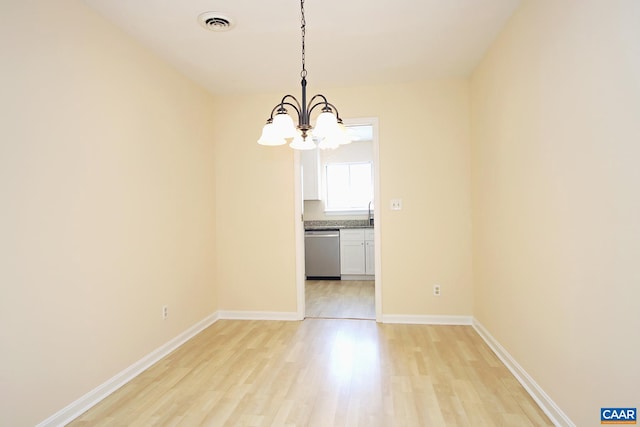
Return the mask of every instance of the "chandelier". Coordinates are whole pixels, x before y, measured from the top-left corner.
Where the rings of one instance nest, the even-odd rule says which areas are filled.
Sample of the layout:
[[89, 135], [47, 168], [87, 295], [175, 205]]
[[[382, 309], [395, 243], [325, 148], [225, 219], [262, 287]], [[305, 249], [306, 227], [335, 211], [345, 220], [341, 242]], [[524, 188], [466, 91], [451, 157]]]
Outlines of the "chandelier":
[[[302, 69], [300, 73], [301, 79], [302, 94], [300, 103], [293, 95], [285, 95], [279, 103], [273, 108], [259, 139], [258, 144], [269, 146], [283, 145], [290, 141], [289, 147], [300, 150], [308, 150], [316, 148], [316, 140], [320, 149], [335, 148], [341, 145], [348, 144], [351, 140], [335, 106], [328, 102], [327, 98], [321, 94], [314, 95], [307, 104], [306, 81], [307, 71], [305, 67], [305, 42], [306, 26], [304, 6], [304, 0], [300, 0], [301, 11], [302, 58]], [[315, 126], [311, 126], [310, 121], [313, 111], [319, 112]], [[288, 108], [292, 109], [297, 114], [297, 126], [295, 126], [292, 118], [289, 114]]]

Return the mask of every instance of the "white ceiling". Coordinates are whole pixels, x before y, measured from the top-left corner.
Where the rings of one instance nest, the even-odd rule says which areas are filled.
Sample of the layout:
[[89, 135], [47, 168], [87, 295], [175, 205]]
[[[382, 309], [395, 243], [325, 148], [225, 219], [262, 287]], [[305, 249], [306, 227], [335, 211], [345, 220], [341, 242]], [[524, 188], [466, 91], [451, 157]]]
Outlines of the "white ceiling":
[[[306, 65], [310, 89], [319, 88], [404, 82], [433, 78], [469, 76], [485, 52], [519, 4], [521, 0], [306, 0], [305, 5], [307, 29], [306, 44]], [[186, 75], [216, 94], [225, 94], [289, 90], [299, 86], [301, 63], [300, 0], [84, 0], [93, 8], [147, 46]], [[206, 11], [223, 12], [235, 21], [235, 27], [229, 32], [213, 32], [200, 27], [197, 16]]]

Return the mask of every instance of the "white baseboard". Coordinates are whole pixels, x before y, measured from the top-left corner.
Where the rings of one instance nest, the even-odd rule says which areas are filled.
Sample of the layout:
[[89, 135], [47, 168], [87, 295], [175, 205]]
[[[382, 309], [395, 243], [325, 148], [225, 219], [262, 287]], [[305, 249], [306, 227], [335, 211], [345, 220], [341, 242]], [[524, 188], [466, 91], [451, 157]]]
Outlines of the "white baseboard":
[[553, 401], [534, 380], [499, 343], [478, 320], [474, 318], [472, 324], [474, 328], [482, 338], [497, 356], [510, 371], [550, 419], [556, 427], [575, 427], [575, 425], [570, 419]]
[[54, 427], [63, 426], [70, 422], [85, 412], [144, 371], [206, 328], [217, 321], [219, 317], [217, 313], [213, 313], [154, 351], [144, 357], [112, 378], [59, 411], [37, 425], [36, 427]]
[[472, 316], [440, 315], [392, 315], [382, 315], [382, 323], [409, 324], [420, 324], [443, 325], [472, 325]]
[[[65, 425], [95, 405], [167, 355], [219, 319], [250, 320], [271, 320], [294, 321], [299, 320], [297, 312], [221, 311], [210, 315], [101, 385], [59, 411], [40, 423], [35, 427], [56, 427]], [[411, 324], [457, 325], [472, 325], [481, 337], [521, 384], [555, 425], [561, 427], [576, 427], [569, 418], [515, 360], [484, 327], [480, 322], [470, 316], [424, 315], [382, 315], [382, 323]]]
[[375, 275], [341, 275], [341, 280], [344, 281], [351, 281], [349, 280], [356, 281], [362, 281], [375, 280]]
[[300, 320], [299, 316], [297, 312], [281, 312], [259, 311], [218, 311], [218, 319], [235, 320], [261, 320], [294, 321]]

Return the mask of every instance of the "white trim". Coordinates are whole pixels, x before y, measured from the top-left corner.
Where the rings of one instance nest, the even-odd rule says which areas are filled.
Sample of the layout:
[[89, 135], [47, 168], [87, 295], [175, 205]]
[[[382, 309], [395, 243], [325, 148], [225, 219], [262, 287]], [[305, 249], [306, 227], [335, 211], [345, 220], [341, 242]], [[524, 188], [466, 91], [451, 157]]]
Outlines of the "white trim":
[[303, 320], [305, 316], [306, 305], [305, 290], [305, 279], [306, 275], [305, 268], [305, 236], [303, 210], [304, 201], [303, 200], [301, 160], [301, 154], [299, 150], [294, 150], [294, 209], [295, 225], [294, 229], [295, 241], [296, 286], [297, 312], [297, 316], [295, 320]]
[[382, 315], [382, 323], [409, 324], [417, 324], [440, 325], [471, 325], [473, 318], [470, 316], [442, 315], [395, 315], [392, 314], [388, 315]]
[[375, 286], [374, 284], [376, 321], [381, 323], [383, 314], [382, 309], [382, 285], [381, 226], [381, 212], [383, 203], [381, 198], [380, 158], [379, 123], [377, 118], [368, 118], [373, 127], [373, 151], [374, 173], [374, 209], [375, 226], [374, 229], [374, 267]]
[[507, 351], [488, 331], [478, 320], [474, 318], [472, 325], [480, 336], [520, 383], [543, 411], [550, 419], [555, 426], [562, 427], [575, 427], [575, 425], [570, 419], [523, 368], [516, 361]]
[[362, 281], [366, 280], [367, 281], [371, 281], [375, 280], [375, 275], [341, 275], [341, 280], [344, 281], [351, 281], [349, 280], [356, 281]]
[[105, 382], [40, 423], [36, 427], [62, 426], [67, 424], [91, 408], [111, 394], [147, 369], [206, 328], [214, 323], [218, 320], [218, 313], [213, 313], [171, 340], [147, 355], [132, 365]]
[[218, 311], [218, 319], [235, 320], [257, 320], [280, 321], [296, 321], [301, 320], [299, 317], [298, 312], [282, 312], [260, 311]]
[[374, 235], [374, 266], [375, 264], [374, 279], [375, 282], [374, 289], [375, 311], [376, 315], [376, 322], [383, 322], [382, 305], [382, 290], [383, 284], [382, 279], [381, 232], [382, 206], [380, 178], [380, 168], [381, 170], [380, 160], [379, 121], [377, 117], [361, 117], [363, 118], [344, 119], [344, 125], [371, 125], [373, 129], [372, 141], [373, 143], [373, 159], [374, 181], [374, 216], [375, 220]]

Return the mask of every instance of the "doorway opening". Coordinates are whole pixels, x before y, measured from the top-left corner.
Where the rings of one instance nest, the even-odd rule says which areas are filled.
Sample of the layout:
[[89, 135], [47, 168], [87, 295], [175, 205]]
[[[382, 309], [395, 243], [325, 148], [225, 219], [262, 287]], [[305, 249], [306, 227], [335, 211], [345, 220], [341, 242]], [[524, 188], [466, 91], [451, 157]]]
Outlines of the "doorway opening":
[[[380, 199], [378, 158], [379, 154], [377, 118], [345, 119], [345, 125], [354, 138], [352, 143], [334, 150], [319, 150], [312, 152], [297, 152], [295, 156], [296, 186], [296, 217], [300, 219], [296, 225], [298, 318], [331, 318], [381, 320], [380, 239], [379, 203], [374, 202]], [[340, 233], [339, 252], [318, 255], [318, 249], [310, 249], [305, 255], [305, 239], [309, 248], [317, 248], [320, 234], [327, 234]], [[319, 269], [318, 264], [339, 257], [337, 274], [335, 265], [325, 272]]]

